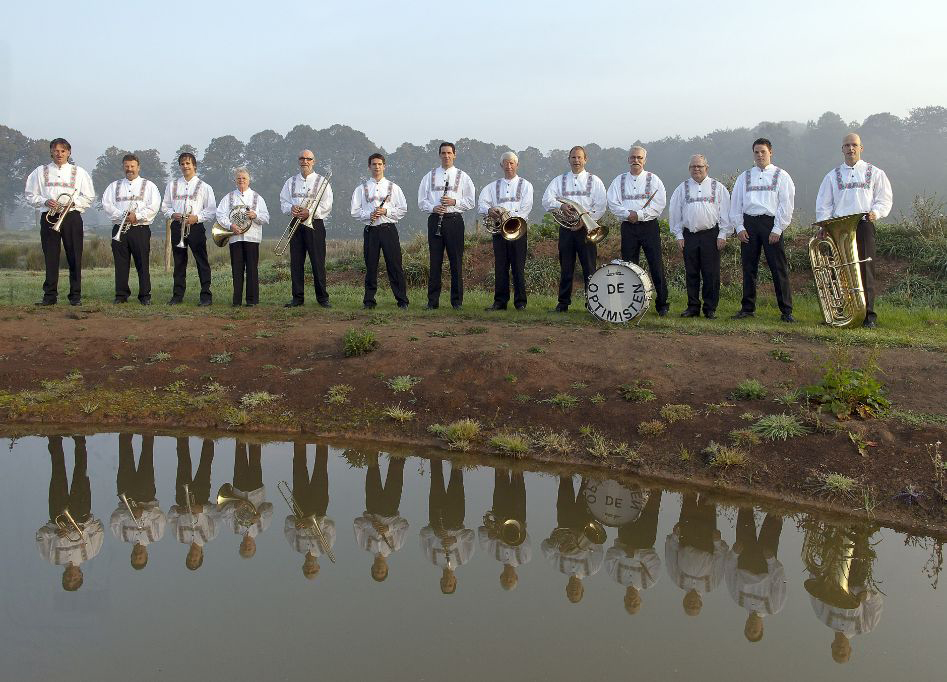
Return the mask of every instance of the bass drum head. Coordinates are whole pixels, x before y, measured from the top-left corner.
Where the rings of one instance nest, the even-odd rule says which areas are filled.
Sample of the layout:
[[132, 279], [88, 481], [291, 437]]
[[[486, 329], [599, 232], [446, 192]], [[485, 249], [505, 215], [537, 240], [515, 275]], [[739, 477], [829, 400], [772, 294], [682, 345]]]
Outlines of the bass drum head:
[[596, 270], [590, 279], [587, 288], [586, 308], [593, 315], [606, 322], [621, 324], [639, 320], [649, 308], [653, 294], [653, 284], [647, 272], [636, 264], [619, 260], [614, 260]]
[[637, 520], [649, 498], [649, 493], [638, 486], [627, 487], [613, 480], [604, 480], [584, 479], [582, 483], [581, 494], [584, 498], [593, 517], [605, 526], [618, 527]]

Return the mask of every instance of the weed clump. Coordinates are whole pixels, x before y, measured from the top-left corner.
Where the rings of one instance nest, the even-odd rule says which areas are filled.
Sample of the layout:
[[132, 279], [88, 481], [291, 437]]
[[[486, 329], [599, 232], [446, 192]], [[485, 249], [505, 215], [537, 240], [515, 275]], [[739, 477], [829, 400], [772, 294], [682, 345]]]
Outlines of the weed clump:
[[793, 415], [783, 413], [764, 416], [753, 424], [749, 430], [765, 439], [772, 441], [779, 439], [786, 441], [788, 438], [801, 436], [807, 434], [810, 430]]
[[645, 402], [649, 402], [655, 400], [656, 396], [652, 388], [654, 383], [649, 380], [636, 380], [635, 382], [623, 384], [618, 387], [618, 391], [621, 397], [625, 400], [632, 403]]
[[265, 406], [279, 399], [282, 396], [271, 394], [266, 391], [258, 391], [245, 394], [241, 399], [241, 407], [247, 410], [250, 410]]
[[744, 401], [764, 399], [767, 396], [768, 392], [765, 386], [758, 379], [745, 379], [732, 391], [729, 397], [732, 399]]
[[694, 415], [694, 410], [690, 405], [684, 404], [667, 404], [659, 410], [661, 417], [669, 423], [691, 419]]
[[343, 353], [345, 357], [354, 357], [363, 355], [373, 351], [378, 347], [378, 342], [375, 333], [370, 330], [361, 330], [352, 328], [346, 331], [343, 337]]
[[250, 414], [246, 410], [238, 409], [234, 407], [228, 407], [224, 412], [222, 416], [223, 421], [232, 427], [242, 426], [248, 423], [251, 419]]
[[665, 423], [660, 420], [651, 420], [647, 421], [639, 422], [637, 429], [638, 433], [643, 436], [652, 436], [657, 435], [665, 431], [666, 427]]
[[820, 406], [820, 410], [825, 409], [835, 415], [837, 419], [842, 420], [855, 416], [865, 419], [882, 416], [889, 410], [891, 403], [884, 395], [884, 386], [874, 377], [879, 368], [871, 357], [862, 369], [850, 367], [847, 354], [839, 353], [833, 363], [828, 366], [819, 383], [805, 388], [806, 396]]
[[578, 403], [578, 399], [574, 396], [568, 393], [557, 393], [557, 394], [547, 399], [542, 400], [541, 402], [547, 403], [564, 410], [574, 408]]
[[744, 451], [738, 448], [724, 445], [711, 441], [708, 445], [702, 452], [709, 466], [722, 469], [745, 465], [747, 461], [747, 457]]
[[760, 444], [762, 441], [761, 437], [753, 431], [749, 429], [737, 429], [731, 431], [729, 435], [735, 446], [740, 447], [751, 447]]
[[446, 441], [451, 449], [467, 450], [475, 439], [481, 434], [481, 426], [479, 422], [473, 419], [468, 418], [464, 418], [450, 423], [446, 425], [437, 424], [433, 424], [427, 429], [430, 433]]
[[413, 420], [416, 415], [415, 411], [403, 408], [399, 405], [395, 406], [389, 406], [383, 410], [383, 415], [402, 424]]
[[421, 381], [421, 377], [416, 377], [409, 375], [401, 375], [390, 378], [386, 381], [386, 385], [393, 391], [397, 393], [406, 392], [410, 391], [413, 387]]
[[836, 472], [816, 474], [816, 490], [826, 495], [851, 498], [854, 494], [855, 489], [857, 485], [857, 481], [849, 476]]
[[229, 364], [233, 359], [233, 355], [229, 352], [224, 352], [211, 355], [209, 361], [213, 364]]
[[346, 384], [332, 385], [327, 391], [325, 400], [326, 404], [335, 405], [342, 405], [348, 402], [348, 395], [354, 390], [352, 386]]
[[540, 427], [533, 434], [531, 438], [532, 444], [538, 449], [562, 453], [573, 451], [578, 447], [566, 431], [557, 432], [552, 430]]
[[517, 433], [501, 433], [492, 437], [489, 442], [491, 446], [505, 453], [518, 457], [524, 456], [529, 449], [529, 441], [523, 434]]

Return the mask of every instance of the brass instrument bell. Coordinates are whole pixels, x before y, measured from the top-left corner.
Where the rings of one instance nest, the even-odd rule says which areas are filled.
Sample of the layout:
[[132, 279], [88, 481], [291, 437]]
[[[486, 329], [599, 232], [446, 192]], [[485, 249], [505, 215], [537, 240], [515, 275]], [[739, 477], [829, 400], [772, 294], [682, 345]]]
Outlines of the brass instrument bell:
[[500, 539], [503, 543], [513, 547], [521, 545], [526, 540], [526, 534], [525, 525], [516, 519], [505, 519], [501, 523], [492, 510], [483, 515], [483, 523], [490, 534]]
[[224, 483], [218, 491], [217, 500], [218, 506], [234, 505], [234, 517], [238, 524], [247, 527], [252, 526], [260, 517], [259, 513], [255, 505], [247, 499], [236, 495], [231, 483]]

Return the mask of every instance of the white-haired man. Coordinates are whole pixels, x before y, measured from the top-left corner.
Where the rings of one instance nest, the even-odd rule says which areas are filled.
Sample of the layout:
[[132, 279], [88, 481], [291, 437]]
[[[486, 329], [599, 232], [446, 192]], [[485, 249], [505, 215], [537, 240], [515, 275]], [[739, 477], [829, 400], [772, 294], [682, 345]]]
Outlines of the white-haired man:
[[[484, 187], [479, 194], [478, 212], [494, 221], [499, 221], [502, 211], [507, 211], [511, 217], [520, 218], [527, 222], [533, 202], [533, 188], [530, 182], [517, 175], [519, 159], [513, 151], [506, 151], [499, 161], [504, 176]], [[514, 293], [514, 307], [519, 310], [526, 307], [527, 297], [525, 282], [525, 263], [527, 251], [527, 237], [525, 229], [522, 235], [514, 240], [507, 240], [500, 230], [492, 237], [495, 262], [495, 288], [494, 303], [485, 310], [503, 310], [507, 308], [510, 296], [510, 270], [512, 274]]]
[[246, 307], [253, 307], [259, 303], [259, 278], [258, 273], [259, 249], [262, 238], [263, 225], [269, 223], [269, 215], [265, 200], [255, 191], [250, 188], [251, 177], [247, 168], [241, 167], [234, 171], [236, 189], [227, 194], [218, 205], [216, 213], [217, 221], [222, 227], [228, 230], [232, 229], [231, 215], [235, 209], [243, 207], [250, 222], [248, 228], [243, 232], [235, 235], [229, 239], [229, 248], [232, 268], [233, 286], [232, 306], [239, 307], [244, 299], [244, 281], [246, 281]]

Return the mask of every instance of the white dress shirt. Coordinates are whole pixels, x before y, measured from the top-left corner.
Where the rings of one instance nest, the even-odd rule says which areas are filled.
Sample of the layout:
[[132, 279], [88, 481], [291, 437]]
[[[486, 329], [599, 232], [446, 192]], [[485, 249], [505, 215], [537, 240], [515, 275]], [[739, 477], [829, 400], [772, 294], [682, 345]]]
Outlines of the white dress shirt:
[[736, 178], [730, 202], [730, 233], [744, 231], [743, 218], [744, 214], [752, 216], [767, 215], [775, 217], [772, 233], [779, 235], [790, 224], [794, 208], [795, 186], [788, 172], [770, 163], [762, 171], [755, 165]]
[[442, 568], [454, 569], [468, 562], [475, 552], [475, 536], [473, 530], [466, 528], [443, 531], [444, 539], [453, 538], [454, 542], [447, 542], [446, 548], [441, 538], [429, 524], [420, 530], [420, 546], [425, 557], [433, 564]]
[[164, 194], [161, 210], [169, 219], [173, 213], [186, 214], [188, 210], [197, 217], [197, 223], [212, 223], [216, 216], [216, 201], [213, 189], [195, 174], [188, 182], [181, 177], [169, 181]]
[[[288, 515], [284, 522], [284, 537], [297, 553], [303, 554], [310, 553], [317, 558], [322, 556], [323, 552], [318, 540], [316, 532], [310, 523], [300, 528], [296, 527], [297, 519], [294, 515]], [[333, 520], [324, 516], [317, 516], [316, 518], [329, 549], [333, 549], [337, 537], [335, 524]]]
[[[325, 179], [320, 174], [312, 172], [305, 179], [300, 172], [287, 179], [280, 192], [280, 204], [282, 213], [290, 214], [293, 206], [304, 204], [309, 200], [314, 200], [316, 196], [322, 189]], [[326, 187], [321, 199], [315, 211], [310, 210], [313, 220], [325, 220], [330, 214], [332, 209], [333, 197], [332, 189], [330, 184], [326, 183]]]
[[241, 193], [239, 190], [235, 189], [225, 196], [217, 207], [216, 214], [216, 220], [223, 228], [230, 229], [232, 225], [229, 215], [234, 208], [242, 205], [257, 213], [257, 218], [252, 221], [250, 226], [244, 234], [231, 236], [229, 243], [235, 243], [243, 241], [257, 243], [262, 242], [262, 226], [269, 223], [269, 214], [264, 198], [249, 187], [246, 192]]
[[136, 519], [130, 514], [124, 504], [120, 502], [118, 507], [114, 510], [110, 518], [110, 529], [114, 537], [126, 543], [146, 545], [161, 540], [165, 532], [167, 520], [164, 512], [160, 508], [156, 499], [148, 502], [139, 503], [143, 509], [141, 517]]
[[601, 570], [603, 564], [604, 552], [602, 545], [593, 544], [566, 552], [561, 551], [559, 544], [555, 542], [550, 537], [541, 543], [541, 550], [545, 558], [562, 574], [584, 578], [594, 575]]
[[660, 580], [662, 562], [654, 548], [638, 549], [630, 553], [624, 545], [616, 539], [614, 545], [607, 550], [605, 557], [605, 567], [608, 574], [614, 581], [623, 586], [633, 586], [639, 590], [646, 590], [653, 586]]
[[708, 175], [699, 185], [690, 177], [677, 187], [671, 197], [669, 213], [670, 230], [675, 239], [681, 240], [685, 229], [691, 232], [698, 232], [719, 226], [718, 238], [725, 238], [729, 232], [730, 194], [724, 185]]
[[577, 176], [570, 171], [553, 179], [547, 187], [542, 199], [542, 204], [545, 212], [562, 206], [556, 197], [562, 197], [575, 202], [583, 207], [590, 215], [596, 221], [604, 215], [607, 207], [607, 194], [603, 182], [596, 176], [584, 170]]
[[475, 187], [469, 176], [461, 170], [453, 166], [446, 170], [441, 167], [436, 168], [426, 174], [419, 185], [418, 196], [418, 204], [421, 211], [427, 213], [433, 213], [436, 206], [440, 205], [441, 196], [445, 196], [444, 187], [447, 181], [448, 189], [446, 196], [456, 200], [456, 205], [445, 207], [447, 213], [461, 213], [474, 208], [476, 204], [475, 193]]
[[482, 550], [501, 564], [516, 567], [528, 563], [532, 557], [531, 544], [528, 532], [522, 544], [516, 546], [512, 546], [495, 537], [491, 537], [490, 533], [485, 526], [479, 526], [478, 531], [478, 541]]
[[[818, 619], [833, 630], [843, 633], [848, 638], [870, 632], [877, 626], [881, 618], [884, 600], [881, 594], [873, 590], [867, 590], [863, 587], [854, 587], [851, 592], [857, 596], [864, 592], [868, 591], [868, 597], [854, 609], [844, 609], [830, 605], [810, 595], [810, 603]], [[811, 574], [810, 577], [817, 577]]]
[[816, 221], [860, 213], [866, 214], [874, 211], [879, 219], [883, 219], [890, 213], [893, 203], [893, 197], [890, 183], [885, 172], [860, 159], [853, 168], [843, 163], [828, 173], [822, 181], [816, 200]]
[[[353, 528], [356, 542], [362, 549], [375, 555], [386, 557], [399, 550], [403, 547], [409, 527], [409, 522], [402, 516], [382, 516], [365, 511], [362, 516], [356, 518], [353, 523]], [[375, 528], [375, 522], [385, 526], [384, 535]]]
[[519, 176], [515, 176], [511, 179], [501, 178], [485, 186], [480, 192], [478, 202], [478, 212], [482, 215], [486, 215], [490, 208], [500, 208], [508, 211], [512, 217], [517, 217], [527, 220], [533, 204], [533, 188], [530, 182]]
[[52, 163], [37, 167], [27, 178], [25, 189], [25, 201], [39, 213], [49, 210], [45, 205], [46, 200], [57, 200], [60, 194], [71, 194], [78, 188], [74, 198], [75, 205], [74, 209], [82, 213], [91, 205], [96, 195], [91, 178], [85, 170], [74, 164], [67, 163], [60, 167]]
[[236, 510], [239, 503], [227, 503], [222, 510], [222, 518], [234, 534], [255, 538], [269, 527], [273, 514], [273, 504], [266, 501], [265, 485], [252, 491], [242, 491], [233, 487], [234, 496], [250, 502], [256, 507], [259, 517], [252, 525], [246, 526], [239, 523], [236, 517]]
[[[623, 173], [614, 179], [607, 191], [608, 210], [621, 221], [628, 221], [631, 211], [636, 211], [639, 223], [660, 217], [667, 203], [666, 188], [658, 176], [650, 172], [643, 171], [636, 176], [629, 172]], [[641, 210], [647, 202], [647, 207]]]
[[752, 613], [762, 616], [778, 614], [786, 603], [788, 592], [788, 583], [783, 566], [776, 558], [766, 558], [767, 573], [757, 574], [738, 568], [738, 555], [730, 549], [725, 564], [725, 575], [728, 590], [732, 599], [741, 607]]
[[202, 546], [216, 538], [219, 531], [219, 526], [217, 522], [218, 511], [215, 504], [205, 504], [200, 512], [193, 513], [193, 523], [186, 505], [182, 507], [172, 506], [168, 513], [168, 522], [178, 542], [188, 545], [193, 544]]
[[[39, 550], [44, 559], [55, 565], [65, 566], [71, 563], [76, 566], [95, 557], [101, 550], [104, 540], [104, 528], [100, 520], [93, 517], [87, 521], [78, 524], [83, 531], [79, 541], [60, 536], [58, 526], [52, 522], [47, 523], [37, 531], [35, 539]], [[77, 532], [72, 526], [69, 535], [73, 535]]]
[[[396, 223], [404, 217], [408, 208], [405, 195], [399, 186], [386, 178], [376, 182], [373, 178], [367, 178], [353, 191], [350, 210], [351, 216], [363, 224], [376, 226], [389, 223]], [[370, 220], [371, 213], [384, 202], [385, 213], [373, 221]]]
[[120, 224], [125, 211], [129, 209], [131, 202], [135, 204], [134, 212], [137, 219], [136, 225], [150, 225], [154, 220], [161, 207], [161, 196], [157, 187], [154, 183], [139, 176], [134, 180], [130, 181], [126, 178], [112, 182], [105, 191], [102, 198], [102, 208], [114, 225]]
[[678, 534], [673, 533], [667, 536], [665, 548], [665, 560], [669, 576], [680, 588], [686, 591], [693, 589], [702, 594], [706, 594], [714, 590], [723, 578], [726, 557], [729, 546], [722, 540], [714, 540], [712, 553], [689, 546], [681, 547]]

